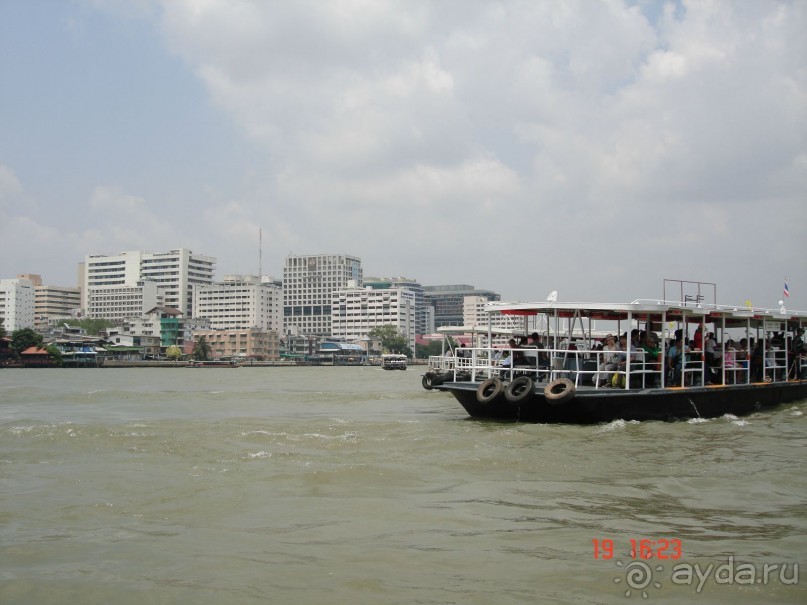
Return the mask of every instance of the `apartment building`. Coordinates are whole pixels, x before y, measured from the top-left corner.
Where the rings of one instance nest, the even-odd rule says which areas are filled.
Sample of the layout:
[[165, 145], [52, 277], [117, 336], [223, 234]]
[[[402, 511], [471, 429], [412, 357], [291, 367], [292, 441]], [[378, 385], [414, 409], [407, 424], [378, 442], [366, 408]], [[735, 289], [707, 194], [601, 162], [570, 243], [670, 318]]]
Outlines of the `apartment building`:
[[195, 317], [208, 319], [212, 329], [238, 329], [255, 327], [280, 333], [283, 328], [283, 294], [282, 287], [273, 282], [270, 278], [251, 275], [229, 275], [221, 282], [208, 285], [198, 285], [194, 290], [194, 300], [193, 305]]
[[88, 316], [92, 317], [89, 302], [93, 291], [106, 288], [134, 287], [140, 282], [154, 282], [160, 291], [163, 306], [179, 309], [187, 318], [193, 315], [193, 289], [198, 285], [212, 284], [216, 258], [197, 254], [186, 248], [179, 248], [163, 253], [149, 253], [141, 251], [126, 251], [115, 256], [97, 255], [89, 255], [85, 257], [83, 272], [82, 306], [87, 310]]
[[413, 279], [405, 277], [394, 277], [390, 278], [384, 277], [379, 278], [375, 277], [366, 277], [363, 282], [363, 286], [375, 289], [405, 288], [415, 293], [415, 330], [416, 334], [427, 334], [434, 331], [433, 320], [433, 314], [430, 306], [426, 304], [423, 287], [420, 283]]
[[158, 336], [160, 340], [159, 344], [163, 349], [174, 345], [182, 347], [185, 343], [186, 338], [190, 340], [190, 334], [186, 337], [184, 330], [184, 324], [181, 312], [175, 308], [158, 306], [148, 310], [141, 318], [129, 320], [124, 325], [124, 330], [141, 336]]
[[35, 321], [35, 286], [31, 280], [23, 278], [13, 278], [9, 279], [0, 279], [0, 320], [6, 333], [10, 335], [13, 331], [26, 328], [34, 329]]
[[141, 280], [131, 285], [113, 285], [95, 286], [88, 289], [84, 308], [88, 318], [103, 319], [115, 322], [142, 317], [149, 310], [158, 306], [164, 306], [164, 295], [156, 282]]
[[401, 334], [405, 336], [412, 351], [415, 351], [416, 321], [416, 292], [405, 288], [374, 289], [367, 287], [351, 287], [333, 292], [332, 305], [331, 330], [333, 338], [341, 339], [351, 343], [368, 339], [369, 333], [373, 328], [389, 325], [395, 326]]
[[357, 257], [346, 255], [323, 255], [291, 255], [286, 258], [283, 277], [283, 293], [284, 333], [305, 336], [309, 335], [326, 337], [331, 336], [332, 306], [332, 296], [335, 291], [346, 288], [350, 284], [361, 287], [363, 278], [361, 260]]
[[203, 335], [209, 345], [214, 359], [227, 358], [250, 358], [262, 361], [274, 361], [280, 359], [279, 336], [277, 332], [254, 328], [235, 330], [193, 330], [193, 340], [198, 341]]
[[34, 296], [34, 329], [39, 332], [44, 332], [48, 326], [57, 320], [74, 317], [81, 307], [80, 289], [76, 287], [44, 285], [40, 274], [17, 274], [16, 279], [26, 279], [32, 283], [35, 289]]

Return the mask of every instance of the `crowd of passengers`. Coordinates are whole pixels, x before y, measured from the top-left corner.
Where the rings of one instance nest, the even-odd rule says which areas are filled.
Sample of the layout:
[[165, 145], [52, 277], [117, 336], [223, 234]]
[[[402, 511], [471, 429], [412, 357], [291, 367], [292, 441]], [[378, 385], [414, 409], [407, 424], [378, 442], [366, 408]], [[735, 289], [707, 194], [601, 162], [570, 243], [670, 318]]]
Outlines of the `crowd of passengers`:
[[[706, 384], [723, 384], [723, 367], [727, 383], [744, 382], [747, 372], [752, 383], [768, 378], [782, 380], [786, 371], [781, 367], [787, 358], [787, 377], [807, 379], [807, 345], [802, 328], [798, 328], [790, 340], [782, 332], [767, 341], [743, 338], [738, 341], [727, 339], [724, 347], [716, 341], [715, 332], [704, 332], [702, 326], [698, 326], [691, 339], [686, 338], [682, 329], [676, 331], [663, 352], [659, 338], [655, 333], [637, 329], [623, 333], [618, 339], [613, 335], [608, 335], [593, 348], [598, 361], [596, 377], [597, 386], [624, 388], [626, 381], [625, 373], [629, 357], [631, 365], [642, 370], [648, 377], [645, 381], [646, 386], [659, 386], [662, 367], [666, 373], [665, 383], [669, 385], [681, 385], [683, 372], [687, 374], [684, 382], [688, 384], [699, 372], [684, 372], [687, 367], [698, 367], [703, 362], [703, 379]], [[550, 366], [549, 354], [540, 351], [546, 349], [539, 333], [532, 333], [529, 338], [510, 339], [507, 348], [498, 352], [497, 365], [505, 371], [517, 372], [519, 367], [548, 370]], [[563, 345], [564, 350], [578, 350], [573, 341]], [[530, 354], [529, 349], [538, 349], [535, 354]], [[465, 352], [458, 348], [458, 356]], [[780, 354], [786, 349], [788, 356]]]

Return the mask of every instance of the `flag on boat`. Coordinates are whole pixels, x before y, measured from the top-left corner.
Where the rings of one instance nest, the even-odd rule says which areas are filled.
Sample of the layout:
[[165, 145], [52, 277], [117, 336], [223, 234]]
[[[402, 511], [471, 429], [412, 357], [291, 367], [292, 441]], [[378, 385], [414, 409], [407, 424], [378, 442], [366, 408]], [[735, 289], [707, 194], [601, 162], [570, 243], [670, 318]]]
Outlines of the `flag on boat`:
[[787, 279], [785, 277], [784, 288], [784, 292], [783, 290], [784, 296], [785, 298], [789, 297], [789, 288], [787, 283]]

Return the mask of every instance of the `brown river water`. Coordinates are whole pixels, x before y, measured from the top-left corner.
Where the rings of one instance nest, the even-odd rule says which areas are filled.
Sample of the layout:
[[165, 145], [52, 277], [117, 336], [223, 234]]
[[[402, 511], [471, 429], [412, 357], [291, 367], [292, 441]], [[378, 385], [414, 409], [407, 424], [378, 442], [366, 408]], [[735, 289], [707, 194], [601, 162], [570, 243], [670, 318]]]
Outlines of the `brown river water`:
[[0, 370], [0, 604], [349, 604], [718, 603], [807, 603], [807, 493], [805, 401], [744, 417], [670, 423], [612, 423], [595, 426], [516, 424], [471, 420], [449, 394], [423, 391], [417, 367], [394, 373], [371, 367]]

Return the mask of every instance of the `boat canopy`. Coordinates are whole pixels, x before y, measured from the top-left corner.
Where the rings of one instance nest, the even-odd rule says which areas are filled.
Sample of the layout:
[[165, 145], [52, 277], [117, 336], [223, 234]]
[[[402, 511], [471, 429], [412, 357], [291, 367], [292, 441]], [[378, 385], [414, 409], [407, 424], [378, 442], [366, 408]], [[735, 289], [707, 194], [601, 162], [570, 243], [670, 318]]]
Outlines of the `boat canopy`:
[[508, 328], [500, 328], [494, 327], [490, 328], [486, 325], [476, 325], [472, 326], [442, 326], [436, 329], [439, 334], [455, 334], [459, 335], [466, 334], [474, 334], [479, 333], [486, 334], [490, 332], [499, 335], [517, 335], [524, 332], [516, 329]]
[[776, 309], [766, 309], [751, 307], [703, 304], [690, 304], [649, 300], [637, 300], [630, 303], [566, 303], [558, 302], [512, 303], [493, 302], [485, 305], [486, 312], [518, 316], [529, 316], [543, 314], [560, 318], [570, 318], [583, 317], [595, 320], [610, 320], [619, 321], [629, 319], [642, 321], [664, 317], [666, 321], [685, 321], [689, 323], [709, 323], [726, 321], [726, 326], [754, 324], [766, 322], [784, 322], [790, 328], [807, 324], [807, 311], [792, 311], [784, 308]]

